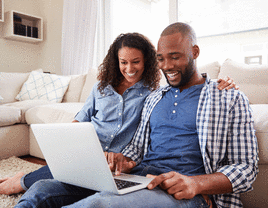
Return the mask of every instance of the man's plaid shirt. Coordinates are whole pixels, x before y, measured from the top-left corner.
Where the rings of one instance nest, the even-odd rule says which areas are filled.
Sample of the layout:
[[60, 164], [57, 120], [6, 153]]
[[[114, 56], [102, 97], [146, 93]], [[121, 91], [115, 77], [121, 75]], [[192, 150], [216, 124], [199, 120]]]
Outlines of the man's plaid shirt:
[[[240, 91], [234, 89], [221, 91], [217, 89], [217, 83], [211, 81], [207, 78], [199, 99], [196, 122], [201, 152], [205, 169], [207, 174], [220, 172], [227, 176], [232, 184], [233, 192], [229, 194], [213, 195], [218, 207], [224, 207], [228, 208], [235, 207], [242, 207], [242, 205], [239, 194], [252, 189], [251, 185], [254, 181], [258, 172], [258, 153], [257, 140], [255, 136], [255, 131], [253, 127], [253, 121], [252, 114], [247, 97]], [[125, 156], [130, 158], [139, 164], [146, 153], [150, 140], [150, 124], [149, 119], [152, 111], [158, 102], [162, 99], [162, 95], [172, 87], [168, 85], [151, 93], [145, 101], [140, 124], [135, 134], [133, 139], [122, 152]]]

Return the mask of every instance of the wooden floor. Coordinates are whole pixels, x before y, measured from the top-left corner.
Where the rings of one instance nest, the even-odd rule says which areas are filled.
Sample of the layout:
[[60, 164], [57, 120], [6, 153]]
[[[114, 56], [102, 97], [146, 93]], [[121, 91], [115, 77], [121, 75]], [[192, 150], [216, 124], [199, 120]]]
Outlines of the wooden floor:
[[24, 156], [19, 157], [19, 158], [27, 161], [30, 162], [37, 164], [43, 165], [47, 165], [46, 161], [42, 159], [28, 155]]

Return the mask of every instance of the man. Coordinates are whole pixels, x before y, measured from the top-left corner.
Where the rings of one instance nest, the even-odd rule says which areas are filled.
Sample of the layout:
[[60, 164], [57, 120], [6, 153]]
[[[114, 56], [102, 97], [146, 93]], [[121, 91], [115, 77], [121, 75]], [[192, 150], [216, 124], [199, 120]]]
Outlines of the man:
[[[87, 193], [89, 196], [68, 206], [71, 207], [201, 207], [215, 207], [243, 207], [238, 194], [250, 190], [258, 171], [257, 165], [258, 159], [257, 145], [251, 112], [248, 100], [242, 92], [233, 89], [221, 91], [217, 89], [217, 84], [210, 81], [208, 77], [199, 74], [196, 65], [196, 60], [199, 55], [199, 48], [196, 44], [195, 33], [189, 25], [181, 23], [176, 23], [167, 27], [162, 33], [158, 43], [157, 55], [160, 67], [165, 75], [169, 85], [154, 92], [148, 97], [145, 103], [140, 124], [132, 141], [121, 153], [115, 154], [111, 153], [108, 161], [112, 170], [118, 174], [122, 171], [154, 177], [148, 188], [121, 196], [100, 192]], [[61, 196], [68, 191], [69, 195], [83, 195], [84, 190], [52, 180], [38, 182], [29, 189], [16, 207], [29, 207], [33, 204], [38, 207], [67, 205], [67, 203], [60, 204], [56, 194], [61, 190]]]

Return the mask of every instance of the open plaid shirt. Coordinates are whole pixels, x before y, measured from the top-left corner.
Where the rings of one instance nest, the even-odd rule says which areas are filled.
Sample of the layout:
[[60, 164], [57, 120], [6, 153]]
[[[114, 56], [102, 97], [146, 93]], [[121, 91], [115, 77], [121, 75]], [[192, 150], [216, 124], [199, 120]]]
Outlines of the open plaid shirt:
[[[201, 152], [206, 173], [209, 174], [217, 172], [221, 172], [229, 179], [232, 184], [233, 189], [233, 193], [227, 194], [213, 195], [218, 207], [224, 207], [228, 208], [235, 207], [242, 207], [239, 193], [245, 192], [252, 189], [251, 185], [254, 181], [258, 172], [258, 153], [257, 140], [255, 136], [255, 131], [253, 127], [253, 121], [252, 114], [247, 97], [240, 91], [234, 89], [221, 91], [217, 89], [217, 83], [211, 81], [207, 78], [199, 99], [196, 122]], [[130, 158], [140, 164], [143, 157], [147, 152], [150, 138], [150, 124], [149, 120], [152, 112], [157, 103], [162, 99], [162, 95], [172, 87], [168, 85], [151, 93], [146, 99], [143, 110], [140, 124], [135, 134], [133, 139], [122, 152], [125, 156]]]

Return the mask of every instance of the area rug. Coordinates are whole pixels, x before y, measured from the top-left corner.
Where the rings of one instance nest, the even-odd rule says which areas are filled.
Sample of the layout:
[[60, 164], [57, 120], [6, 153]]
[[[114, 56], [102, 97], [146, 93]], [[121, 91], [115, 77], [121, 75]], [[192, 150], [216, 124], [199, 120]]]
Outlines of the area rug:
[[[11, 157], [7, 159], [0, 160], [0, 178], [11, 177], [15, 175], [16, 173], [21, 172], [28, 173], [38, 169], [43, 166], [41, 165], [32, 163], [21, 159], [16, 157]], [[22, 195], [23, 194], [16, 194], [9, 196], [0, 194], [0, 207], [3, 208], [13, 208], [16, 204]]]

